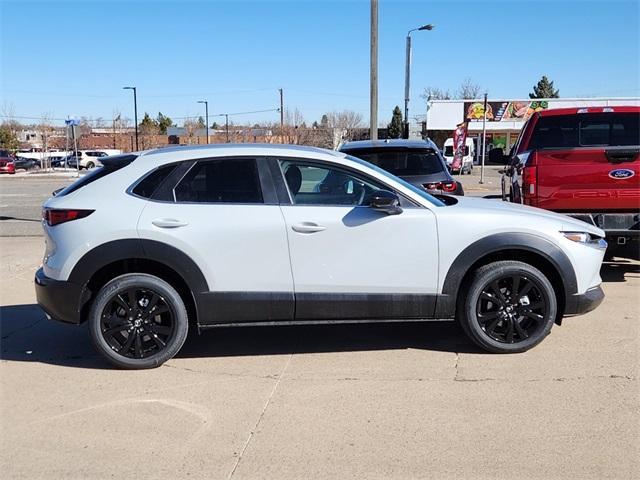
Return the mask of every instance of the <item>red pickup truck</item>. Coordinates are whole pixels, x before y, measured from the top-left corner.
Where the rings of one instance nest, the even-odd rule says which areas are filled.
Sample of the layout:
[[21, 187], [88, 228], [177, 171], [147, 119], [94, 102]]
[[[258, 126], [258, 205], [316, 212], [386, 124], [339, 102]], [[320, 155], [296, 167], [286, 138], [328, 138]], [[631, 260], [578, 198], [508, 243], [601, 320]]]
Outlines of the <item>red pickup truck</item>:
[[621, 245], [629, 245], [637, 252], [640, 235], [640, 107], [636, 106], [567, 108], [542, 111], [533, 115], [524, 126], [508, 158], [502, 179], [503, 199], [571, 215], [605, 230], [611, 249]]

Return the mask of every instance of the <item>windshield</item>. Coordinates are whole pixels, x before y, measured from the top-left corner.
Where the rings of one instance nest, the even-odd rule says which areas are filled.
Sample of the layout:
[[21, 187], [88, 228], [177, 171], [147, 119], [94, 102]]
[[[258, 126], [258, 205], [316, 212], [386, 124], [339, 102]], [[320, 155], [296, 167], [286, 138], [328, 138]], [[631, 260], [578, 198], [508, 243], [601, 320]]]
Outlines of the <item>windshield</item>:
[[444, 166], [438, 154], [432, 149], [409, 149], [405, 148], [395, 149], [386, 147], [379, 149], [348, 150], [349, 155], [355, 156], [375, 165], [397, 176], [406, 176], [427, 175], [440, 173], [444, 170]]
[[415, 193], [433, 205], [438, 207], [445, 206], [445, 203], [433, 196], [429, 194], [424, 190], [419, 188], [379, 167], [360, 158], [349, 155], [345, 155], [348, 159], [372, 169], [384, 176], [386, 178], [401, 185]]

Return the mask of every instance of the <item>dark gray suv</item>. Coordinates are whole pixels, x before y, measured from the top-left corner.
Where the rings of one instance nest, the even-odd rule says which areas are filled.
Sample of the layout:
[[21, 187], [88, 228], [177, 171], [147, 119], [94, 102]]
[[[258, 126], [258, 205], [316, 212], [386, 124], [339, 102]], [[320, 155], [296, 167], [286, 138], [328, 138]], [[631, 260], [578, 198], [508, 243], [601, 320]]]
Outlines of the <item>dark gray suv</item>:
[[446, 167], [446, 163], [435, 144], [430, 140], [420, 140], [388, 139], [388, 140], [347, 142], [340, 147], [338, 151], [360, 158], [377, 166], [433, 194], [439, 194], [444, 193], [456, 195], [464, 195], [462, 184], [454, 180]]

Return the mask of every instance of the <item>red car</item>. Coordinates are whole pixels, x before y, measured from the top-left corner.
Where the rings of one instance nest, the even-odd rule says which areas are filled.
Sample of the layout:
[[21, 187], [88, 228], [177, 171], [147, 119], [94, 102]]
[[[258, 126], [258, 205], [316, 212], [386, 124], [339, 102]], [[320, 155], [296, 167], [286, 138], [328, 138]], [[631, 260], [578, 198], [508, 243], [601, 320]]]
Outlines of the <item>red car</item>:
[[623, 245], [634, 241], [636, 249], [640, 234], [640, 106], [616, 106], [610, 107], [568, 108], [547, 110], [536, 113], [525, 124], [507, 162], [503, 177], [503, 199], [571, 215], [605, 230], [610, 245]]
[[15, 173], [15, 165], [13, 159], [9, 157], [0, 157], [0, 173], [16, 174]]

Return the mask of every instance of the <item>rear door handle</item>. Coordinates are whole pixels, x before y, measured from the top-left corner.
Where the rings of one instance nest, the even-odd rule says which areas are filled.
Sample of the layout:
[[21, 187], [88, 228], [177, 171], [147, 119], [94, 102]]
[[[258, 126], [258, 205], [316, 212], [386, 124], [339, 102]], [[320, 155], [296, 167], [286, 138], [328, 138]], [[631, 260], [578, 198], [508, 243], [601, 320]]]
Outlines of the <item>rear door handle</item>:
[[293, 230], [299, 233], [314, 233], [326, 230], [326, 227], [312, 222], [304, 222], [297, 224], [291, 226]]
[[158, 219], [152, 220], [152, 224], [158, 227], [163, 228], [176, 228], [186, 226], [189, 224], [176, 219], [166, 218], [162, 218]]

